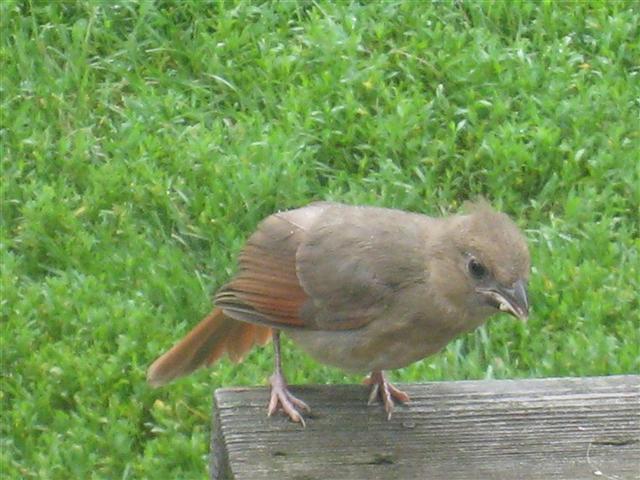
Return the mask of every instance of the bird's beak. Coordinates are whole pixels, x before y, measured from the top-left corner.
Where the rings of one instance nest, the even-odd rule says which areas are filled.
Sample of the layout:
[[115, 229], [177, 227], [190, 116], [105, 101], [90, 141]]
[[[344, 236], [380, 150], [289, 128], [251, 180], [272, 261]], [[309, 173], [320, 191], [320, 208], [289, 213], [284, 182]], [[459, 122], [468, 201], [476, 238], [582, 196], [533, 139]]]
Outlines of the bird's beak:
[[522, 321], [526, 321], [528, 317], [529, 306], [526, 283], [522, 280], [519, 280], [513, 284], [511, 288], [507, 288], [502, 286], [497, 286], [493, 288], [479, 288], [478, 292], [490, 297], [490, 302], [500, 310], [511, 314]]

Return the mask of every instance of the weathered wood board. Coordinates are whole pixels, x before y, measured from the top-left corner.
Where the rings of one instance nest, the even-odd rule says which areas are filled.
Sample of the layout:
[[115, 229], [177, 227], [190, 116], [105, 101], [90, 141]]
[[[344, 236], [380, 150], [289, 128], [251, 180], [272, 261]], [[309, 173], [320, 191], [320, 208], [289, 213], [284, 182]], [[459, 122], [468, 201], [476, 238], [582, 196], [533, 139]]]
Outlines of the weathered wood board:
[[307, 418], [306, 429], [280, 415], [266, 417], [267, 388], [220, 389], [215, 392], [211, 463], [212, 478], [240, 480], [385, 479], [615, 479], [640, 479], [640, 375], [610, 377], [440, 382], [400, 386], [413, 398], [411, 403], [397, 408], [389, 422], [380, 405], [366, 406], [368, 389], [361, 385], [292, 387], [292, 392], [311, 405], [313, 412]]

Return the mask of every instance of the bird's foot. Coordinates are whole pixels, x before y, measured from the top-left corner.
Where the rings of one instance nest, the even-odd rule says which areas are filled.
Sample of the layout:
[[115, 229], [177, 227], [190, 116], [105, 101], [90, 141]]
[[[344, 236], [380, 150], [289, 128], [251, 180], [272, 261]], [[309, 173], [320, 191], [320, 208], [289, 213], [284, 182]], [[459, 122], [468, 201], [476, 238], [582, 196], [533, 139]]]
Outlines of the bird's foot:
[[368, 402], [369, 405], [373, 404], [377, 399], [383, 403], [388, 419], [390, 419], [395, 405], [394, 400], [404, 403], [408, 402], [411, 398], [406, 393], [400, 390], [387, 381], [382, 371], [374, 371], [365, 379], [363, 383], [371, 386], [371, 389]]
[[301, 412], [302, 411], [310, 412], [310, 408], [306, 403], [292, 395], [289, 391], [285, 379], [281, 373], [274, 373], [269, 380], [271, 387], [271, 396], [268, 408], [268, 416], [272, 416], [280, 408], [293, 422], [301, 423], [304, 428], [305, 422]]

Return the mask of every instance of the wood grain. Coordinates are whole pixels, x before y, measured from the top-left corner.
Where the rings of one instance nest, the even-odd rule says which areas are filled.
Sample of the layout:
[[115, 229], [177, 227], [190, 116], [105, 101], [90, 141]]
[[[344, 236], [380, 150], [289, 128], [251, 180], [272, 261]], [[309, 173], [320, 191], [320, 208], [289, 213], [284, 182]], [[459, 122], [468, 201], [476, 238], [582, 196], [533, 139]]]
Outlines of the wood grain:
[[303, 428], [280, 415], [268, 419], [266, 412], [267, 388], [238, 388], [217, 390], [214, 395], [214, 421], [212, 432], [211, 478], [240, 480], [285, 479], [299, 480], [324, 479], [598, 479], [640, 479], [640, 375], [606, 377], [439, 382], [401, 386], [412, 398], [412, 403], [397, 408], [392, 419], [388, 422], [380, 405], [366, 406], [367, 390], [363, 385], [293, 387], [291, 392], [311, 405], [314, 414], [307, 416], [307, 427]]

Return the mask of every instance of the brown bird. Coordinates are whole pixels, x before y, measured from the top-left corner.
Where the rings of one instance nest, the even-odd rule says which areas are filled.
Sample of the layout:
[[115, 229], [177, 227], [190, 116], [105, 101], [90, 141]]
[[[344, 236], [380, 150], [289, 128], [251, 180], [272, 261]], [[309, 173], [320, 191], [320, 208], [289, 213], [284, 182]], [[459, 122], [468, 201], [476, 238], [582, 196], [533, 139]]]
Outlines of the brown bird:
[[238, 274], [215, 294], [215, 308], [183, 339], [150, 366], [147, 377], [151, 385], [159, 386], [217, 360], [226, 352], [232, 360], [239, 361], [256, 344], [263, 344], [273, 338], [276, 369], [270, 378], [271, 394], [268, 410], [269, 416], [280, 408], [294, 421], [305, 423], [301, 411], [309, 411], [309, 407], [289, 392], [281, 367], [279, 332], [284, 331], [305, 351], [320, 362], [355, 372], [371, 372], [366, 382], [371, 385], [370, 403], [377, 398], [381, 400], [390, 419], [395, 400], [405, 402], [410, 398], [385, 379], [384, 370], [400, 368], [437, 352], [456, 336], [480, 325], [492, 314], [503, 311], [525, 320], [528, 314], [527, 284], [530, 262], [526, 241], [519, 229], [505, 214], [494, 211], [484, 200], [468, 205], [463, 214], [440, 219], [397, 210], [322, 202], [268, 216], [248, 240], [240, 256]]

